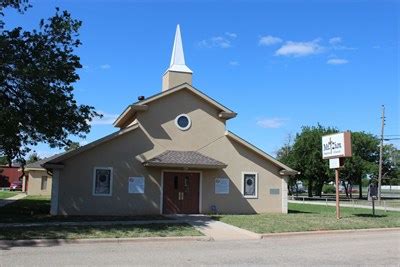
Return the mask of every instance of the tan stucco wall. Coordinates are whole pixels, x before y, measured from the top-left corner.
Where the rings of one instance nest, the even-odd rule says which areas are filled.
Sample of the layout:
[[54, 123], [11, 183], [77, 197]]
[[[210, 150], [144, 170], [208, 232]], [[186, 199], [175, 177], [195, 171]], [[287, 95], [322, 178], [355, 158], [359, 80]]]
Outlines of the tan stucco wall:
[[[282, 180], [279, 176], [279, 168], [261, 157], [247, 148], [231, 140], [227, 137], [225, 137], [199, 151], [205, 155], [210, 156], [227, 164], [227, 168], [217, 171], [205, 171], [203, 174], [203, 212], [209, 212], [211, 205], [215, 205], [220, 213], [252, 213], [275, 212], [282, 212]], [[258, 174], [258, 195], [256, 199], [245, 198], [242, 194], [243, 172], [254, 172]], [[230, 178], [230, 193], [225, 195], [215, 194], [215, 178]], [[280, 195], [270, 195], [270, 188], [279, 189]]]
[[[41, 171], [37, 170], [33, 170], [28, 172], [28, 185], [27, 194], [30, 195], [51, 195], [52, 181], [52, 177], [45, 170]], [[43, 176], [47, 176], [47, 186], [45, 190], [41, 190], [42, 175]]]
[[[278, 176], [279, 168], [249, 149], [228, 138], [225, 134], [225, 121], [217, 117], [220, 111], [186, 90], [183, 90], [152, 102], [147, 111], [138, 114], [137, 121], [141, 127], [84, 152], [64, 161], [64, 168], [60, 170], [58, 214], [117, 215], [159, 214], [161, 209], [161, 175], [162, 169], [143, 167], [142, 162], [167, 150], [194, 150], [226, 163], [228, 167], [223, 170], [202, 170], [202, 179], [201, 212], [209, 212], [211, 205], [216, 205], [220, 213], [232, 213], [282, 212], [282, 178]], [[113, 183], [112, 196], [92, 196], [94, 167], [113, 167]], [[258, 199], [246, 199], [241, 195], [242, 175], [244, 171], [258, 172]], [[134, 176], [145, 176], [145, 194], [128, 194], [128, 178]], [[230, 193], [226, 195], [215, 195], [215, 178], [226, 178], [230, 178]], [[177, 115], [185, 113], [191, 117], [192, 125], [188, 131], [182, 131], [177, 128], [174, 121]], [[269, 195], [269, 188], [280, 188], [280, 195]]]

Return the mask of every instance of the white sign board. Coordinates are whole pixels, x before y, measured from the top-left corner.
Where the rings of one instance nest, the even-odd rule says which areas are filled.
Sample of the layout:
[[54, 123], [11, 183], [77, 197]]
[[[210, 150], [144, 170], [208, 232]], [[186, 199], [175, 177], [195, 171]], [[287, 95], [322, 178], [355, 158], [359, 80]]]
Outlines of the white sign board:
[[341, 167], [340, 164], [340, 159], [338, 158], [332, 158], [334, 159], [329, 159], [329, 168], [332, 169], [337, 169]]
[[322, 153], [323, 159], [336, 158], [347, 157], [351, 157], [352, 152], [351, 149], [351, 136], [350, 132], [343, 132], [345, 133], [340, 133], [324, 136], [322, 138]]
[[129, 184], [128, 189], [130, 194], [143, 194], [144, 192], [144, 188], [145, 184], [144, 177], [129, 177]]
[[216, 178], [215, 181], [215, 193], [218, 194], [229, 194], [229, 179], [227, 178]]

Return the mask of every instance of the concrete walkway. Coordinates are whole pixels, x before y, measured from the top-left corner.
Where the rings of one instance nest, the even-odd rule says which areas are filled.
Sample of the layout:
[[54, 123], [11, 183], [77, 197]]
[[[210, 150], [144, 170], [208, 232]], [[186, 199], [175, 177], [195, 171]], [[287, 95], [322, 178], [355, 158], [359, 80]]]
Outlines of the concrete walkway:
[[12, 203], [18, 200], [26, 197], [26, 194], [25, 193], [21, 193], [16, 195], [15, 196], [4, 199], [1, 199], [0, 202], [0, 207], [2, 207]]
[[251, 232], [247, 230], [236, 227], [219, 221], [216, 221], [205, 215], [194, 215], [173, 215], [167, 216], [176, 220], [185, 222], [191, 225], [201, 232], [205, 235], [211, 238], [216, 241], [231, 240], [254, 240], [261, 239], [261, 235]]
[[[292, 200], [288, 200], [289, 203], [305, 204], [318, 205], [332, 206], [336, 206], [336, 203], [334, 202], [328, 202], [312, 201]], [[341, 202], [340, 205], [342, 207], [361, 208], [363, 208], [372, 209], [372, 203], [371, 205], [367, 205], [351, 204]], [[400, 211], [400, 208], [385, 207], [379, 206], [376, 205], [375, 208], [376, 210], [395, 211]]]

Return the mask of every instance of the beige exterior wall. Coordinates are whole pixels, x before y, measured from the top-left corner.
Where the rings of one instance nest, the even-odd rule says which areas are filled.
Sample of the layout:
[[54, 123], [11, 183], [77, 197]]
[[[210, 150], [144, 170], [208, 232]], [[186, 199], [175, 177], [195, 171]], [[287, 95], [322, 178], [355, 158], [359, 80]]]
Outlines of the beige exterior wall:
[[184, 83], [192, 84], [192, 74], [190, 73], [176, 72], [172, 71], [168, 71], [163, 75], [162, 80], [162, 91], [164, 91]]
[[[48, 174], [46, 170], [32, 170], [27, 172], [28, 174], [28, 185], [27, 194], [30, 195], [51, 195], [52, 181], [52, 177]], [[43, 175], [47, 177], [47, 183], [46, 188], [42, 190], [41, 186], [42, 184], [42, 179]]]
[[[282, 179], [278, 173], [280, 169], [248, 148], [229, 139], [225, 134], [225, 121], [218, 117], [219, 111], [200, 98], [185, 90], [182, 90], [152, 102], [147, 111], [138, 114], [137, 120], [140, 127], [132, 131], [68, 159], [63, 162], [64, 168], [60, 170], [58, 202], [58, 214], [69, 215], [85, 214], [90, 215], [125, 215], [160, 214], [162, 209], [162, 171], [167, 169], [144, 167], [141, 163], [167, 150], [194, 150], [225, 163], [229, 166], [222, 170], [196, 170], [201, 172], [201, 213], [209, 212], [212, 205], [216, 206], [220, 213], [246, 213], [283, 212], [282, 193]], [[113, 167], [112, 196], [93, 196], [93, 176], [95, 167]], [[241, 193], [243, 180], [242, 173], [248, 171], [258, 173], [258, 199], [245, 199]], [[145, 177], [145, 194], [128, 194], [128, 177], [141, 176]], [[230, 192], [226, 195], [215, 195], [215, 178], [230, 178]], [[186, 131], [179, 130], [175, 124], [175, 118], [182, 113], [188, 114], [192, 122], [191, 128]], [[279, 189], [279, 195], [270, 195], [270, 188]]]

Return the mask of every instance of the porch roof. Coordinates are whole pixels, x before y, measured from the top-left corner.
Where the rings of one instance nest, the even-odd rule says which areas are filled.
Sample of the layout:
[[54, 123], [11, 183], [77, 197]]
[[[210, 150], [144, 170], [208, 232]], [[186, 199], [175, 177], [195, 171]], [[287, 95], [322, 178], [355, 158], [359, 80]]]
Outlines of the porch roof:
[[222, 169], [226, 167], [226, 164], [207, 156], [195, 151], [175, 151], [167, 150], [159, 155], [152, 158], [148, 160], [143, 163], [144, 166], [155, 167], [177, 167], [190, 168], [213, 169]]

